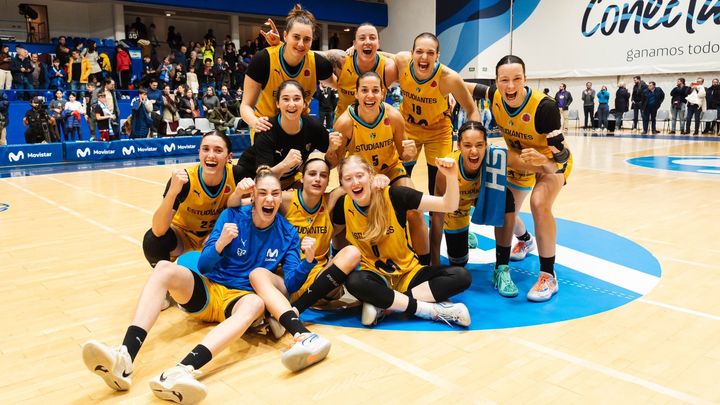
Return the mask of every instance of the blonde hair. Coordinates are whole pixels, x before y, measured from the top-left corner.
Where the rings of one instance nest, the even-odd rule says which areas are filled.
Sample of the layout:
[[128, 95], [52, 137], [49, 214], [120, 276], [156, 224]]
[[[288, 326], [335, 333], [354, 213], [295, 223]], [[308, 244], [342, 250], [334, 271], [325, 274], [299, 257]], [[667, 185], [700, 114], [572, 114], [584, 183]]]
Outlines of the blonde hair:
[[266, 177], [271, 177], [278, 181], [279, 183], [279, 181], [277, 177], [272, 171], [270, 166], [266, 165], [261, 165], [256, 169], [256, 173], [255, 182], [256, 184], [262, 179]]
[[363, 158], [358, 155], [351, 155], [342, 159], [337, 167], [339, 176], [342, 182], [343, 171], [346, 164], [353, 163], [360, 165], [370, 176], [368, 187], [371, 187], [371, 195], [370, 204], [368, 210], [368, 227], [360, 240], [376, 245], [384, 239], [389, 225], [389, 210], [383, 196], [384, 191], [372, 187], [372, 181], [375, 175], [373, 168]]
[[315, 17], [310, 11], [303, 9], [301, 5], [298, 2], [294, 7], [288, 14], [286, 18], [286, 31], [289, 33], [295, 23], [310, 25], [314, 34], [315, 29]]

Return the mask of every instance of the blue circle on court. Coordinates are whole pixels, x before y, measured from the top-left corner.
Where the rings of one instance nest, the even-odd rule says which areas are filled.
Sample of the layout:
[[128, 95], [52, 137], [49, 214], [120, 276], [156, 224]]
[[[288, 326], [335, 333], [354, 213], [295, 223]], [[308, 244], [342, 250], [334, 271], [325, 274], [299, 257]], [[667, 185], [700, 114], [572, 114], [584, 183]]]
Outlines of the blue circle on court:
[[0, 212], [3, 212], [9, 210], [10, 206], [9, 204], [5, 203], [0, 203]]
[[720, 155], [700, 155], [692, 156], [672, 155], [670, 156], [645, 156], [628, 159], [627, 162], [633, 165], [655, 169], [710, 174], [720, 174]]
[[[539, 262], [535, 250], [523, 261], [510, 263], [512, 277], [521, 292], [516, 298], [502, 298], [492, 286], [491, 279], [495, 261], [493, 228], [471, 224], [470, 230], [477, 235], [478, 247], [470, 250], [470, 263], [467, 267], [473, 278], [471, 288], [451, 298], [453, 302], [462, 302], [468, 307], [472, 320], [469, 330], [484, 330], [527, 326], [565, 321], [601, 313], [626, 304], [648, 293], [659, 282], [661, 274], [660, 264], [650, 252], [634, 242], [602, 229], [567, 220], [557, 219], [558, 233], [558, 244], [555, 268], [559, 283], [559, 292], [549, 301], [542, 303], [534, 303], [527, 300], [525, 295], [538, 278]], [[454, 331], [466, 329], [453, 325], [425, 320], [396, 313], [388, 316], [371, 329], [384, 330], [419, 331]], [[300, 315], [304, 322], [348, 327], [367, 328], [360, 323], [360, 307], [342, 309], [322, 310], [309, 309]], [[177, 262], [192, 269], [196, 267], [197, 253], [183, 255]], [[529, 214], [521, 213], [521, 217], [530, 232], [534, 234], [532, 218]]]

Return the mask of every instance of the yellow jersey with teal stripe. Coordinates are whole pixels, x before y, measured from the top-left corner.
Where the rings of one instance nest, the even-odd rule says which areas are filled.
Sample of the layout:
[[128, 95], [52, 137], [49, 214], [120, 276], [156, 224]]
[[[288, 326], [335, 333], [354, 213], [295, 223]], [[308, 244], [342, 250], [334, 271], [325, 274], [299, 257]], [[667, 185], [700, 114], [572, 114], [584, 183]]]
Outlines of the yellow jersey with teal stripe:
[[374, 122], [368, 123], [361, 119], [353, 106], [348, 107], [348, 111], [353, 127], [352, 137], [348, 146], [348, 151], [350, 155], [356, 154], [362, 156], [368, 163], [372, 164], [375, 172], [383, 174], [392, 180], [406, 173], [403, 167], [394, 141], [393, 130], [387, 109], [394, 108], [383, 102], [380, 107], [380, 113]]
[[202, 180], [202, 166], [198, 164], [186, 170], [188, 176], [190, 187], [188, 194], [184, 201], [180, 203], [171, 223], [173, 227], [198, 235], [205, 235], [212, 230], [219, 214], [226, 208], [227, 200], [234, 190], [236, 185], [231, 164], [225, 164], [225, 172], [221, 183], [216, 193], [211, 193]]
[[[289, 223], [293, 225], [298, 232], [300, 239], [307, 236], [316, 239], [316, 244], [315, 257], [318, 261], [318, 265], [324, 266], [327, 262], [329, 257], [329, 252], [332, 235], [332, 225], [331, 214], [328, 209], [327, 195], [324, 195], [315, 207], [308, 207], [305, 203], [302, 197], [302, 188], [293, 191], [293, 196], [291, 200], [285, 216]], [[305, 259], [304, 252], [301, 259]]]
[[[347, 56], [344, 61], [340, 75], [338, 79], [338, 101], [335, 112], [335, 116], [339, 117], [348, 107], [354, 103], [358, 76], [362, 74], [359, 70], [357, 62], [357, 57], [358, 53], [354, 52], [352, 56]], [[377, 53], [375, 64], [371, 70], [377, 73], [381, 79], [381, 84], [384, 94], [387, 89], [385, 83], [385, 58]]]
[[416, 254], [411, 245], [405, 225], [399, 223], [389, 195], [390, 188], [386, 187], [383, 191], [383, 199], [388, 208], [388, 214], [389, 224], [384, 238], [379, 245], [372, 244], [368, 241], [361, 240], [364, 233], [368, 228], [367, 212], [356, 204], [350, 197], [345, 196], [343, 206], [345, 215], [346, 239], [361, 251], [361, 269], [369, 270], [386, 276], [395, 276], [418, 271], [422, 267]]
[[546, 135], [538, 133], [536, 129], [535, 120], [537, 109], [541, 101], [546, 97], [543, 93], [527, 88], [527, 95], [522, 105], [511, 114], [501, 95], [499, 90], [496, 90], [492, 97], [492, 113], [495, 120], [502, 133], [504, 139], [509, 147], [520, 153], [524, 148], [533, 148], [552, 160], [553, 155], [547, 144]]
[[447, 97], [443, 95], [440, 89], [440, 80], [442, 73], [443, 65], [439, 63], [436, 64], [433, 74], [427, 79], [421, 80], [416, 79], [413, 68], [413, 62], [411, 61], [400, 75], [399, 82], [403, 99], [400, 110], [407, 124], [420, 127], [424, 129], [431, 129], [444, 128], [452, 125], [450, 120], [449, 107]]
[[281, 83], [287, 80], [294, 80], [300, 83], [303, 88], [304, 96], [306, 107], [303, 114], [308, 115], [310, 110], [309, 107], [316, 89], [317, 83], [315, 60], [315, 56], [313, 51], [309, 51], [302, 61], [296, 74], [292, 75], [288, 72], [285, 61], [282, 56], [285, 44], [273, 47], [266, 48], [269, 55], [270, 65], [270, 70], [267, 83], [261, 93], [255, 108], [255, 114], [258, 118], [262, 116], [271, 117], [277, 114], [276, 100], [277, 90]]
[[463, 169], [463, 159], [459, 149], [447, 157], [455, 160], [459, 168], [458, 175], [460, 194], [460, 200], [458, 209], [445, 215], [444, 231], [449, 233], [465, 231], [468, 228], [470, 220], [470, 209], [474, 206], [480, 192], [482, 185], [482, 170], [478, 170], [475, 176], [470, 177]]

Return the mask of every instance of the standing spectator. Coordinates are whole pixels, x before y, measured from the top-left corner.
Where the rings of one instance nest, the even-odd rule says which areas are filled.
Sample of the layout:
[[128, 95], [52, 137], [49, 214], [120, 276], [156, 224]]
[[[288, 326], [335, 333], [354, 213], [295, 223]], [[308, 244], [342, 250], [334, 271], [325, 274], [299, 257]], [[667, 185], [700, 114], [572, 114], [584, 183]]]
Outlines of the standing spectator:
[[143, 86], [149, 86], [152, 80], [157, 80], [158, 76], [159, 64], [153, 59], [149, 56], [143, 56], [143, 72], [141, 80]]
[[199, 77], [200, 83], [200, 91], [204, 93], [208, 87], [215, 87], [214, 68], [212, 59], [205, 59], [203, 67], [201, 73]]
[[187, 77], [182, 64], [177, 64], [173, 70], [172, 79], [172, 87], [176, 89], [180, 87], [185, 85], [187, 81]]
[[686, 125], [684, 134], [690, 134], [690, 124], [694, 116], [695, 118], [695, 129], [693, 135], [699, 135], [700, 118], [701, 114], [706, 108], [706, 90], [704, 86], [704, 78], [698, 78], [695, 82], [691, 83], [691, 89], [686, 97], [687, 105]]
[[592, 89], [592, 83], [587, 81], [586, 88], [582, 94], [583, 107], [584, 111], [584, 129], [593, 128], [594, 106], [594, 102], [596, 93], [594, 89]]
[[38, 60], [38, 54], [30, 54], [30, 60], [32, 67], [31, 78], [31, 82], [34, 89], [43, 89], [48, 88], [47, 79], [47, 70], [44, 64]]
[[20, 45], [16, 45], [16, 55], [12, 60], [11, 70], [13, 77], [14, 87], [24, 92], [19, 97], [24, 100], [30, 100], [32, 97], [32, 92], [33, 88], [32, 83], [32, 76], [33, 68], [27, 50]]
[[225, 45], [225, 51], [222, 58], [226, 63], [229, 68], [234, 68], [238, 62], [238, 57], [234, 42], [231, 42]]
[[[212, 64], [212, 60], [214, 60], [215, 49], [213, 43], [213, 39], [212, 41], [209, 37], [208, 39], [206, 33], [206, 38], [200, 54], [202, 58], [203, 62], [210, 58]], [[211, 29], [210, 28], [209, 33], [213, 30]]]
[[90, 136], [89, 140], [92, 141], [96, 140], [96, 128], [95, 115], [94, 111], [98, 100], [99, 89], [96, 87], [96, 83], [92, 81], [89, 81], [86, 86], [87, 91], [84, 96], [85, 115], [87, 120], [90, 132]]
[[66, 37], [61, 35], [58, 39], [58, 44], [55, 53], [60, 62], [60, 66], [64, 68], [68, 64], [70, 56], [70, 50], [67, 46], [66, 41]]
[[7, 144], [6, 135], [6, 129], [9, 123], [8, 108], [9, 110], [9, 103], [5, 90], [0, 88], [0, 146], [3, 146]]
[[318, 100], [319, 106], [319, 112], [318, 117], [322, 125], [328, 128], [332, 128], [334, 121], [334, 117], [335, 107], [337, 106], [338, 98], [337, 91], [320, 83], [319, 87], [314, 96]]
[[158, 133], [159, 126], [162, 122], [163, 104], [162, 90], [159, 87], [158, 81], [155, 79], [150, 80], [150, 87], [147, 91], [147, 98], [152, 106], [152, 111], [151, 116], [152, 122], [151, 129], [154, 136]]
[[188, 72], [186, 76], [187, 81], [186, 81], [188, 88], [192, 90], [196, 94], [199, 90], [199, 84], [198, 79], [195, 68], [193, 65], [188, 68]]
[[186, 67], [187, 71], [190, 71], [191, 66], [192, 67], [194, 68], [196, 73], [201, 72], [203, 67], [203, 63], [201, 59], [198, 58], [198, 54], [195, 50], [191, 50], [189, 58], [186, 63]]
[[180, 45], [179, 50], [175, 50], [173, 55], [174, 57], [174, 63], [177, 65], [184, 66], [182, 67], [187, 68], [187, 57], [186, 55], [187, 51], [187, 47], [184, 45]]
[[136, 17], [135, 23], [132, 24], [131, 28], [134, 28], [137, 32], [138, 39], [143, 39], [147, 40], [148, 38], [148, 32], [147, 28], [142, 22], [140, 17]]
[[98, 129], [99, 137], [101, 141], [106, 142], [119, 139], [119, 134], [113, 131], [114, 125], [111, 123], [117, 119], [117, 117], [107, 104], [107, 98], [104, 92], [98, 93], [98, 100], [93, 109], [93, 113]]
[[621, 130], [624, 128], [622, 126], [623, 116], [625, 112], [629, 111], [630, 93], [627, 89], [624, 82], [620, 82], [617, 89], [615, 99], [615, 110], [616, 130]]
[[11, 69], [12, 69], [12, 58], [9, 53], [9, 47], [3, 44], [0, 50], [0, 90], [7, 89], [11, 89], [12, 87], [13, 78]]
[[688, 91], [686, 84], [685, 78], [682, 77], [677, 79], [676, 86], [672, 89], [670, 94], [671, 98], [671, 114], [672, 120], [670, 134], [675, 134], [676, 127], [676, 123], [680, 121], [680, 129], [682, 133], [685, 120], [686, 102], [687, 104], [686, 98]]
[[139, 91], [138, 96], [131, 101], [131, 105], [132, 115], [131, 114], [132, 127], [130, 135], [130, 138], [147, 138], [151, 128], [152, 121], [151, 114], [153, 110], [153, 106], [147, 97], [147, 92], [143, 87]]
[[80, 57], [80, 52], [76, 50], [73, 50], [68, 65], [68, 71], [67, 80], [70, 84], [70, 90], [77, 93], [80, 98], [85, 91], [85, 87], [88, 82], [88, 78], [90, 73], [90, 67], [87, 60]]
[[245, 77], [247, 66], [245, 62], [239, 61], [236, 66], [233, 72], [232, 77], [233, 77], [232, 82], [232, 88], [242, 88], [244, 84]]
[[216, 96], [214, 87], [208, 87], [202, 99], [202, 108], [206, 115], [209, 111], [215, 108], [219, 105], [219, 98]]
[[[248, 63], [252, 57], [255, 53], [255, 46], [252, 40], [247, 40], [245, 45], [241, 47], [240, 52], [240, 57], [243, 62]], [[334, 48], [329, 48], [332, 49]]]
[[662, 89], [656, 86], [656, 82], [650, 81], [647, 86], [647, 88], [643, 95], [641, 107], [643, 120], [643, 133], [648, 135], [649, 123], [653, 134], [660, 133], [656, 129], [656, 115], [659, 108], [664, 100], [665, 95]]
[[220, 100], [218, 106], [209, 111], [208, 117], [208, 121], [215, 125], [215, 130], [225, 134], [230, 128], [236, 116], [229, 112], [227, 102], [224, 100]]
[[148, 30], [148, 39], [150, 43], [151, 57], [153, 60], [157, 60], [157, 49], [160, 45], [156, 33], [156, 26], [152, 23], [151, 23]]
[[562, 118], [562, 131], [567, 133], [567, 124], [569, 111], [569, 107], [573, 101], [572, 96], [570, 92], [566, 90], [566, 83], [561, 83], [558, 91], [555, 96], [556, 105], [560, 111]]
[[88, 43], [88, 47], [84, 51], [82, 55], [87, 60], [90, 67], [90, 74], [88, 80], [97, 83], [101, 82], [103, 78], [102, 71], [99, 61], [100, 58], [97, 50], [95, 41], [91, 40]]
[[63, 112], [68, 101], [64, 98], [64, 94], [63, 90], [57, 89], [54, 94], [55, 98], [51, 101], [49, 105], [50, 115], [54, 118], [56, 123], [55, 128], [57, 135], [57, 139], [61, 141], [64, 137], [65, 125], [65, 120], [63, 116]]
[[646, 82], [642, 81], [640, 76], [634, 76], [633, 78], [634, 84], [631, 97], [632, 102], [633, 116], [633, 125], [632, 130], [635, 130], [639, 128], [638, 123], [639, 115], [642, 105], [642, 101], [643, 95], [647, 89]]
[[703, 132], [705, 134], [714, 132], [715, 127], [717, 124], [717, 120], [720, 119], [720, 84], [717, 78], [712, 80], [712, 85], [707, 89], [706, 93], [707, 111], [716, 110], [717, 112], [715, 121], [710, 122], [706, 123], [706, 126]]
[[64, 89], [67, 81], [66, 76], [65, 70], [61, 67], [59, 58], [55, 58], [49, 71], [49, 89]]
[[339, 49], [339, 38], [337, 33], [333, 33], [328, 42], [328, 45], [329, 49]]
[[179, 49], [180, 44], [181, 40], [175, 31], [175, 27], [171, 25], [171, 26], [168, 27], [167, 37], [166, 41], [171, 50], [175, 50]]
[[197, 101], [194, 96], [194, 91], [191, 89], [186, 89], [184, 96], [180, 99], [178, 104], [179, 108], [180, 118], [188, 118], [192, 119], [200, 116], [197, 104]]
[[99, 89], [98, 94], [105, 94], [106, 98], [105, 100], [105, 104], [109, 110], [115, 117], [110, 123], [113, 134], [117, 137], [119, 137], [120, 133], [119, 123], [120, 111], [116, 93], [116, 84], [113, 79], [109, 77], [105, 79], [103, 86]]
[[118, 73], [118, 77], [121, 89], [126, 90], [128, 89], [131, 82], [131, 59], [127, 51], [122, 46], [118, 45], [116, 48], [116, 69]]
[[164, 58], [162, 63], [159, 68], [159, 80], [163, 85], [170, 84], [173, 76], [173, 66], [170, 60], [169, 56]]
[[222, 57], [216, 58], [216, 63], [213, 67], [213, 75], [215, 79], [214, 86], [216, 90], [221, 88], [223, 86], [230, 86], [230, 78], [231, 78], [228, 64], [224, 61]]
[[159, 133], [166, 135], [171, 130], [175, 130], [177, 127], [176, 123], [178, 122], [180, 117], [178, 112], [178, 108], [175, 96], [171, 91], [170, 85], [164, 84], [162, 93], [163, 107], [162, 119], [164, 124]]
[[81, 116], [84, 115], [82, 104], [76, 99], [77, 95], [72, 91], [68, 96], [68, 101], [65, 105], [65, 109], [63, 112], [65, 127], [64, 133], [65, 141], [75, 141], [80, 140], [80, 132]]
[[607, 89], [607, 87], [603, 85], [601, 88], [600, 92], [597, 93], [598, 105], [598, 116], [599, 126], [602, 132], [606, 132], [608, 127], [609, 105], [610, 94]]

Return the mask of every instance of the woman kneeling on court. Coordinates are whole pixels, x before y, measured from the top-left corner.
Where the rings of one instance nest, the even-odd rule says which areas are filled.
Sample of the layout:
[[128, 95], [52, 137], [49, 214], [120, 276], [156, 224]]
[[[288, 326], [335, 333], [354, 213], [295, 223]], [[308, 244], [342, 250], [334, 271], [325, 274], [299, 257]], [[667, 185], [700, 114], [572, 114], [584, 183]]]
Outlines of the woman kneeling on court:
[[426, 319], [453, 322], [462, 326], [470, 325], [470, 315], [464, 304], [443, 302], [470, 287], [471, 277], [466, 268], [455, 266], [423, 266], [412, 248], [406, 232], [407, 211], [418, 209], [425, 211], [451, 212], [458, 208], [459, 191], [456, 163], [450, 159], [436, 159], [437, 167], [447, 180], [445, 195], [441, 197], [426, 195], [416, 190], [400, 186], [392, 186], [379, 191], [371, 188], [374, 173], [370, 165], [358, 155], [352, 155], [342, 160], [338, 167], [340, 182], [347, 195], [338, 200], [333, 211], [333, 222], [335, 227], [345, 226], [345, 238], [361, 251], [361, 271], [350, 273], [345, 285], [351, 294], [363, 302], [362, 323], [367, 326], [375, 324], [386, 311], [396, 311]]
[[[102, 377], [108, 386], [116, 390], [128, 390], [131, 382], [132, 364], [150, 329], [158, 317], [165, 294], [169, 292], [182, 308], [196, 318], [208, 322], [221, 322], [178, 365], [166, 370], [150, 382], [153, 393], [160, 398], [181, 403], [192, 403], [203, 399], [207, 393], [206, 387], [195, 379], [198, 370], [239, 337], [264, 313], [265, 307], [262, 299], [253, 293], [249, 277], [252, 271], [260, 268], [275, 272], [279, 264], [283, 264], [285, 285], [289, 292], [297, 290], [305, 280], [316, 261], [301, 260], [299, 246], [303, 247], [307, 256], [314, 259], [315, 243], [310, 237], [300, 241], [297, 231], [281, 216], [276, 216], [281, 200], [280, 182], [267, 167], [258, 168], [252, 205], [227, 209], [221, 214], [204, 247], [198, 263], [199, 273], [167, 261], [159, 262], [143, 290], [132, 322], [120, 347], [112, 348], [97, 341], [89, 341], [83, 347], [83, 359], [88, 369]], [[293, 371], [322, 360], [329, 353], [330, 343], [317, 335], [309, 333], [296, 318], [284, 325], [288, 330], [305, 332], [296, 334], [294, 346], [282, 355], [282, 363]]]

